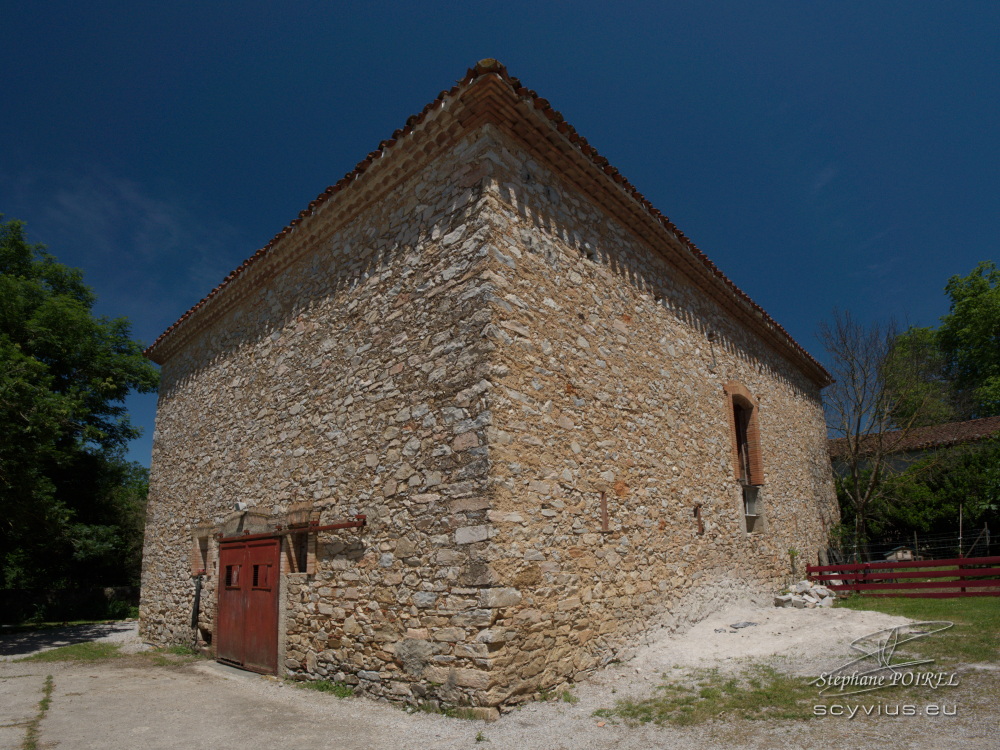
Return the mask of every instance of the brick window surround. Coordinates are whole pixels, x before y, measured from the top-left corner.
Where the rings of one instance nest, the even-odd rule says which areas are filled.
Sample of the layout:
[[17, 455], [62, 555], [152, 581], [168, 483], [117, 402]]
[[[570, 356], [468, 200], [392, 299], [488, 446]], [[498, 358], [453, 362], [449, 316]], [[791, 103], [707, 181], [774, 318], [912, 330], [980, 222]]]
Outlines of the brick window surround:
[[[764, 485], [764, 474], [760, 441], [759, 412], [757, 401], [746, 387], [736, 381], [730, 381], [724, 385], [728, 417], [734, 478], [742, 483], [757, 486]], [[745, 473], [741, 459], [737, 418], [738, 411], [742, 413], [745, 425], [747, 470]]]

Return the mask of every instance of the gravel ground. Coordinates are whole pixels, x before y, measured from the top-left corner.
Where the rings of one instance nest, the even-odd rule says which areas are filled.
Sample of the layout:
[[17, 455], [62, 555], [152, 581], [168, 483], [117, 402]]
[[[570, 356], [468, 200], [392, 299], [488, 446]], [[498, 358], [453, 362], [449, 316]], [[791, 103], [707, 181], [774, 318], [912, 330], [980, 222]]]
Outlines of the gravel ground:
[[[501, 748], [567, 750], [615, 748], [678, 748], [688, 750], [715, 748], [840, 748], [881, 750], [907, 748], [1000, 748], [995, 697], [1000, 687], [1000, 672], [963, 673], [963, 684], [941, 698], [958, 706], [957, 717], [891, 717], [825, 718], [808, 721], [718, 721], [690, 728], [618, 725], [593, 717], [593, 710], [612, 706], [618, 696], [648, 697], [663, 674], [701, 667], [737, 670], [749, 663], [765, 662], [808, 677], [843, 663], [851, 639], [906, 621], [873, 612], [738, 608], [714, 616], [684, 634], [657, 638], [626, 663], [614, 664], [572, 689], [579, 702], [530, 703], [490, 724], [416, 713], [364, 698], [339, 699], [206, 661], [168, 667], [151, 666], [149, 658], [140, 656], [95, 664], [0, 663], [0, 748], [20, 749], [28, 723], [36, 716], [46, 675], [53, 675], [52, 705], [39, 722], [39, 747], [121, 749], [210, 747], [227, 748], [261, 744], [345, 750], [357, 748]], [[113, 625], [95, 639], [120, 641], [129, 650], [141, 650], [133, 625]], [[3, 638], [0, 651], [9, 655], [15, 649]], [[758, 623], [735, 630], [729, 626], [740, 622]], [[60, 637], [71, 642], [78, 637], [69, 631]], [[20, 649], [39, 645], [23, 642]]]

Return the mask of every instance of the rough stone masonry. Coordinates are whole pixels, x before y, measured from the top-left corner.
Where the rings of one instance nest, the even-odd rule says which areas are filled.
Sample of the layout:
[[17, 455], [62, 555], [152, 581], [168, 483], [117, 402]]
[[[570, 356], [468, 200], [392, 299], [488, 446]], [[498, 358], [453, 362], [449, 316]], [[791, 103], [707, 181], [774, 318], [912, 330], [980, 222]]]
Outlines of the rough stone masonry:
[[[789, 549], [814, 559], [837, 516], [819, 394], [830, 378], [767, 314], [749, 300], [543, 101], [493, 61], [484, 61], [416, 116], [164, 334], [147, 353], [164, 367], [155, 432], [140, 614], [142, 635], [156, 644], [198, 641], [210, 651], [215, 636], [218, 538], [242, 531], [264, 532], [307, 519], [324, 524], [365, 513], [365, 529], [282, 535], [278, 634], [280, 671], [295, 678], [347, 681], [368, 694], [409, 702], [430, 701], [494, 710], [584, 675], [641, 641], [653, 628], [685, 626], [737, 591], [773, 591], [791, 572]], [[756, 508], [751, 525], [739, 475], [738, 402], [750, 413]], [[195, 572], [204, 572], [197, 629], [190, 628]]]

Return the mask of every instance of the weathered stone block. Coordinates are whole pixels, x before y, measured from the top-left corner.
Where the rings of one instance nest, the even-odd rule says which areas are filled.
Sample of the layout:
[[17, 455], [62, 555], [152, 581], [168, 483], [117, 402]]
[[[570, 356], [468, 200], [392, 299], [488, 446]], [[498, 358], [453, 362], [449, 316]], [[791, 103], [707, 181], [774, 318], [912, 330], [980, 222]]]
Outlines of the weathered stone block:
[[435, 641], [454, 642], [465, 640], [466, 635], [464, 628], [453, 627], [448, 628], [442, 628], [436, 631], [433, 636]]
[[414, 605], [421, 608], [426, 608], [434, 606], [438, 598], [438, 595], [432, 592], [419, 591], [414, 593], [411, 598]]
[[434, 646], [427, 641], [422, 639], [407, 638], [394, 643], [393, 653], [396, 660], [409, 675], [420, 675], [429, 662], [434, 652]]
[[513, 588], [493, 588], [482, 590], [479, 595], [479, 606], [485, 608], [495, 608], [511, 606], [521, 603], [522, 595], [518, 590]]
[[478, 525], [474, 526], [462, 527], [455, 530], [455, 544], [468, 544], [488, 540], [492, 535], [492, 527], [488, 525]]

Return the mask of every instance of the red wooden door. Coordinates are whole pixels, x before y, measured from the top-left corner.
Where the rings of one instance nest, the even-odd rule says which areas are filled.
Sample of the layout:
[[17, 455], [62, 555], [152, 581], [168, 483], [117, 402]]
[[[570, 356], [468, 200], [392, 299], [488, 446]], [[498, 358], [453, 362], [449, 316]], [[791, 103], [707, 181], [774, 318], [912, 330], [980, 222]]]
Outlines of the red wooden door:
[[219, 589], [217, 627], [217, 658], [250, 670], [273, 674], [277, 672], [278, 577], [280, 543], [278, 539], [262, 539], [244, 542], [224, 542], [220, 547]]

